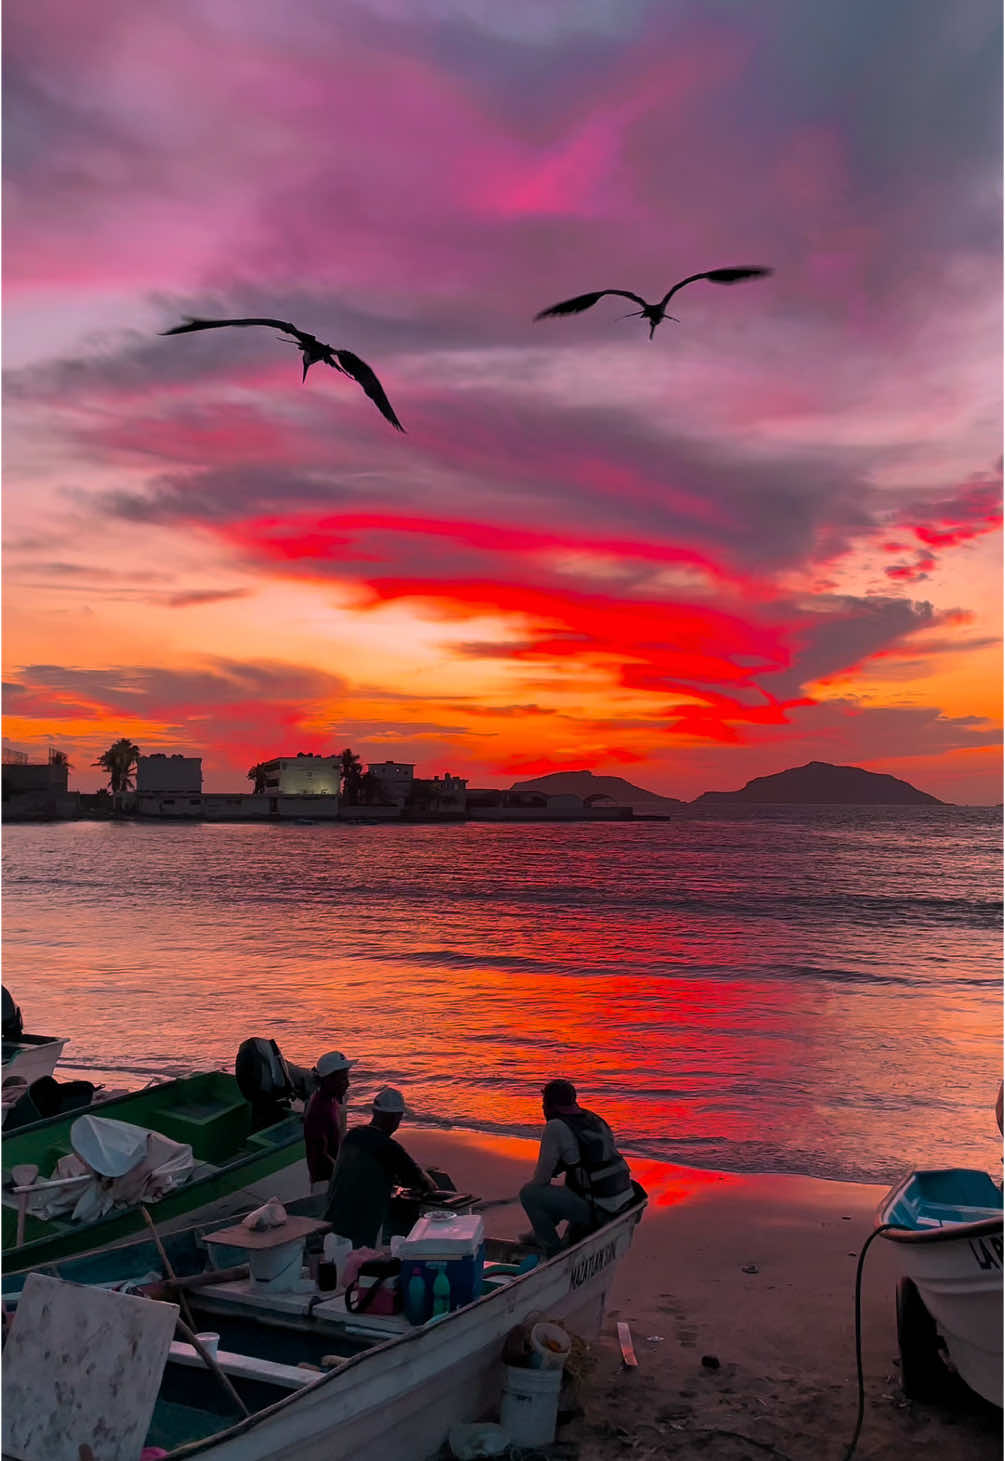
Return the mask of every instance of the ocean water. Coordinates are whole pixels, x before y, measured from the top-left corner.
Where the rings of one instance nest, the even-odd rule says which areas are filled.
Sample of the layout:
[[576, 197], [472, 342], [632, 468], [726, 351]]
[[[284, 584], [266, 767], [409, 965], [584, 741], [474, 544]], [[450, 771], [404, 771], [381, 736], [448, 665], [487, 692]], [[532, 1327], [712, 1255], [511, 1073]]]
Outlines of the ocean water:
[[239, 1041], [250, 1035], [273, 1036], [289, 1058], [308, 1065], [333, 1046], [358, 1059], [350, 1096], [358, 1115], [379, 1084], [399, 1084], [416, 1119], [527, 1135], [540, 1129], [539, 1086], [552, 1076], [570, 1077], [631, 1151], [697, 1166], [885, 1182], [910, 1165], [981, 1165], [1000, 1175], [1002, 1155], [992, 1109], [1002, 1066], [1002, 830], [1000, 809], [940, 808], [741, 808], [684, 814], [668, 822], [364, 827], [68, 823], [4, 828], [3, 979], [23, 1008], [27, 1029], [68, 1036], [66, 1075], [95, 1069], [116, 1086], [232, 1062]]

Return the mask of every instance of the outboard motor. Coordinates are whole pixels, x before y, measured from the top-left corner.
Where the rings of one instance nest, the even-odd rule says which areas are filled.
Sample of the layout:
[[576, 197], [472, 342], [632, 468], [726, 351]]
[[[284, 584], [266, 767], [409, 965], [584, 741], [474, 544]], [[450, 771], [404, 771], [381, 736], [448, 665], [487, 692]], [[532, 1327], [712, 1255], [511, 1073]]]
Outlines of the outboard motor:
[[252, 1124], [254, 1131], [273, 1125], [289, 1116], [289, 1104], [296, 1097], [305, 1097], [313, 1086], [312, 1073], [287, 1063], [275, 1041], [256, 1037], [244, 1041], [238, 1050], [235, 1062], [235, 1077], [242, 1094], [252, 1109]]
[[16, 1043], [21, 1039], [23, 1032], [23, 1021], [21, 1011], [6, 987], [2, 987], [2, 1040]]

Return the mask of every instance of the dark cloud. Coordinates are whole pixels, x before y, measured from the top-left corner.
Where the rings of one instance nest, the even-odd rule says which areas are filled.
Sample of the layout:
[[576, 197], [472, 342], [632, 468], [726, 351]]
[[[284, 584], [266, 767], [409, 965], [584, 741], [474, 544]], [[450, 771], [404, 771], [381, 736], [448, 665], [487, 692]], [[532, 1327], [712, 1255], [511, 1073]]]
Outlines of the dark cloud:
[[105, 711], [117, 711], [139, 717], [171, 716], [211, 708], [217, 711], [230, 704], [320, 702], [345, 692], [345, 681], [325, 671], [265, 661], [253, 663], [208, 656], [201, 668], [173, 669], [151, 666], [129, 666], [83, 669], [78, 667], [39, 664], [22, 667], [8, 689], [12, 694], [38, 697], [47, 693], [56, 708], [64, 695]]
[[243, 598], [249, 596], [251, 590], [241, 589], [230, 590], [196, 590], [184, 591], [169, 595], [165, 601], [169, 607], [178, 608], [197, 606]]

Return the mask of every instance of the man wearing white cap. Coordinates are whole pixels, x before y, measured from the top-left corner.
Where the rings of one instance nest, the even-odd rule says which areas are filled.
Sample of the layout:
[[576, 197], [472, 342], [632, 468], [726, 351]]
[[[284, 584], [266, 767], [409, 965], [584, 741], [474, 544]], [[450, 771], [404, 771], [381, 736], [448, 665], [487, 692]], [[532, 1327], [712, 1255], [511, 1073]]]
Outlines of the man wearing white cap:
[[393, 1137], [405, 1113], [405, 1103], [401, 1091], [385, 1086], [373, 1099], [371, 1124], [352, 1128], [344, 1137], [335, 1166], [325, 1217], [337, 1234], [351, 1239], [354, 1248], [376, 1247], [388, 1215], [391, 1193], [395, 1184], [425, 1192], [436, 1191], [436, 1185]]
[[312, 1193], [326, 1192], [332, 1175], [346, 1126], [345, 1099], [349, 1084], [349, 1070], [355, 1062], [349, 1060], [341, 1051], [331, 1051], [321, 1057], [314, 1068], [319, 1081], [307, 1104], [304, 1115], [304, 1133], [307, 1161]]

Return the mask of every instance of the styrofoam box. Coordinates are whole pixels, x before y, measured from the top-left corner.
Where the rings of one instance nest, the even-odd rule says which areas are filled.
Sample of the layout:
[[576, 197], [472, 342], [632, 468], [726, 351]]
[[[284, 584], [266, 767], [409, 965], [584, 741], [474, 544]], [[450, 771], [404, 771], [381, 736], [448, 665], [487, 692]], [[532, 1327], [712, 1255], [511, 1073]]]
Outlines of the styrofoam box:
[[476, 1255], [484, 1242], [484, 1223], [480, 1215], [428, 1214], [417, 1221], [406, 1238], [399, 1244], [398, 1253], [401, 1259], [435, 1258], [448, 1259]]

